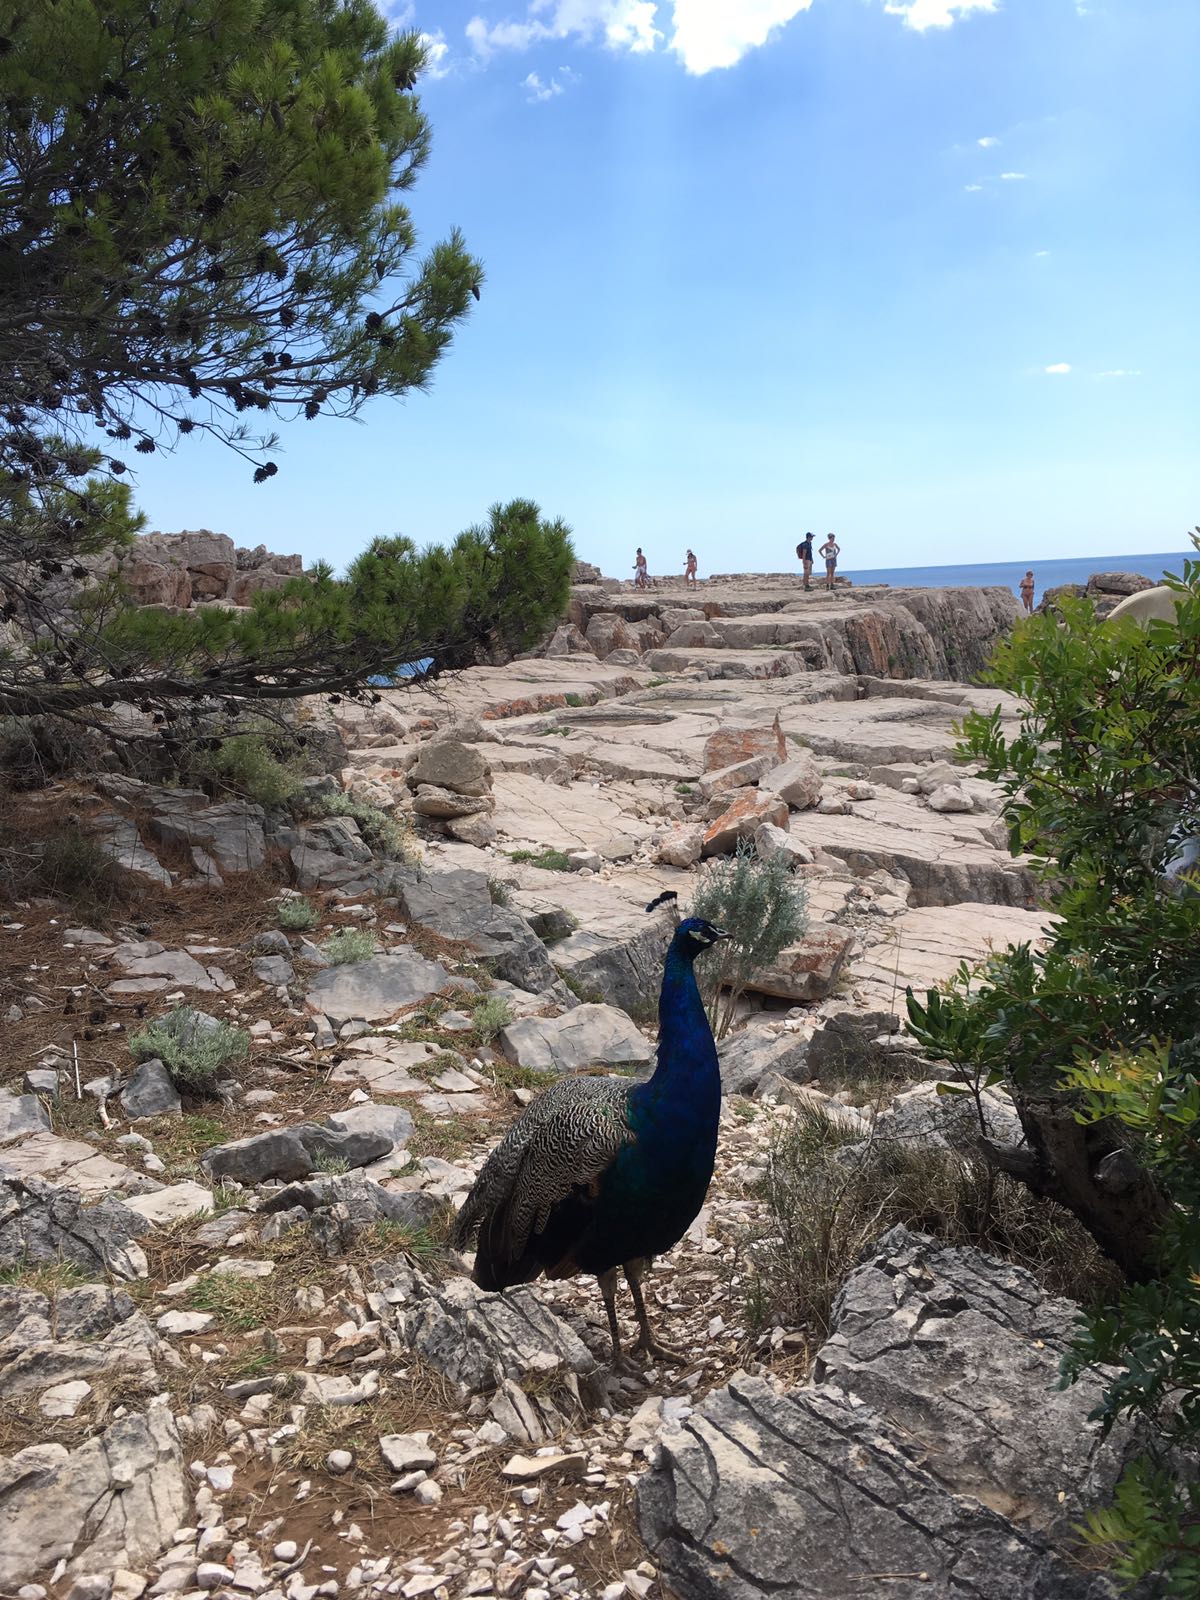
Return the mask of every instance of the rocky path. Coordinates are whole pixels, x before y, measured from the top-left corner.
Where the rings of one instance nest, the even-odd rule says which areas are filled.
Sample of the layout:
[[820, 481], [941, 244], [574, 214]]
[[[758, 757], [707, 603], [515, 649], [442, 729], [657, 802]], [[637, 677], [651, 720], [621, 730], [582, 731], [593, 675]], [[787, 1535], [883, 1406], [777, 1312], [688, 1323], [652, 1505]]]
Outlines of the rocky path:
[[[931, 637], [915, 605], [809, 600], [782, 583], [764, 591], [726, 586], [721, 616], [668, 616], [670, 599], [584, 586], [557, 655], [465, 674], [435, 691], [389, 690], [372, 710], [314, 708], [346, 741], [341, 790], [418, 830], [422, 862], [386, 859], [353, 814], [317, 814], [334, 784], [314, 784], [307, 821], [106, 778], [95, 792], [49, 792], [44, 820], [81, 815], [143, 884], [144, 900], [92, 927], [47, 901], [13, 906], [0, 930], [10, 1051], [0, 1118], [0, 1594], [92, 1600], [178, 1594], [311, 1600], [317, 1595], [679, 1597], [707, 1592], [860, 1595], [856, 1571], [951, 1594], [943, 1535], [946, 1495], [980, 1498], [971, 1548], [1023, 1539], [1031, 1593], [1060, 1593], [1057, 1546], [1020, 1506], [998, 1506], [966, 1472], [909, 1462], [929, 1527], [920, 1547], [897, 1544], [895, 1571], [837, 1546], [808, 1585], [781, 1586], [781, 1553], [750, 1561], [720, 1529], [766, 1516], [754, 1465], [714, 1450], [715, 1434], [771, 1433], [778, 1397], [806, 1373], [820, 1340], [764, 1314], [753, 1243], [772, 1226], [762, 1186], [780, 1133], [818, 1112], [866, 1149], [884, 1128], [944, 1144], [941, 1107], [898, 1032], [905, 993], [1042, 926], [1028, 867], [1008, 857], [994, 789], [950, 764], [958, 717], [1004, 698], [946, 679], [947, 657], [995, 634], [998, 602], [982, 602], [927, 656], [928, 680], [858, 671], [853, 655]], [[666, 888], [686, 903], [706, 862], [742, 840], [786, 855], [809, 897], [809, 930], [755, 985], [721, 1056], [726, 1098], [717, 1175], [704, 1213], [650, 1281], [651, 1311], [689, 1363], [616, 1379], [594, 1283], [540, 1285], [503, 1297], [480, 1295], [444, 1244], [448, 1222], [489, 1147], [548, 1075], [593, 1065], [644, 1073], [653, 1055], [653, 1002], [670, 921], [643, 908]], [[182, 1097], [160, 1059], [135, 1060], [130, 1035], [182, 1007], [189, 1040], [220, 1022], [245, 1031], [248, 1051]], [[886, 1452], [923, 1424], [877, 1387], [863, 1440]], [[993, 1359], [962, 1318], [941, 1333], [966, 1364]], [[851, 1439], [819, 1389], [802, 1424]], [[689, 1462], [697, 1450], [720, 1470], [707, 1490]], [[1060, 1488], [1044, 1474], [1026, 1498], [1038, 1507]], [[1014, 1137], [1011, 1113], [997, 1100], [993, 1134]], [[309, 928], [285, 910], [301, 893], [313, 909]], [[357, 961], [330, 960], [358, 935]], [[783, 637], [795, 616], [817, 634]], [[1083, 1401], [1062, 1427], [1086, 1429]], [[887, 1549], [898, 1500], [877, 1535]]]

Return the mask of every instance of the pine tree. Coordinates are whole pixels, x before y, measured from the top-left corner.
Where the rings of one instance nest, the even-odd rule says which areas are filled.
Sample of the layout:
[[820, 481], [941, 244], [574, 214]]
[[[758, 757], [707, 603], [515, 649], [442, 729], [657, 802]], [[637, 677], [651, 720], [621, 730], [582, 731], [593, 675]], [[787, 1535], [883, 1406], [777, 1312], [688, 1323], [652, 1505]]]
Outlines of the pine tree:
[[242, 455], [252, 481], [266, 484], [278, 471], [272, 421], [355, 415], [370, 397], [422, 389], [479, 291], [483, 272], [456, 231], [421, 257], [404, 197], [428, 156], [429, 130], [414, 91], [425, 57], [418, 35], [395, 36], [367, 0], [23, 0], [0, 8], [0, 618], [14, 625], [0, 656], [0, 712], [80, 716], [114, 701], [288, 696], [352, 684], [396, 660], [440, 655], [459, 664], [479, 652], [522, 648], [552, 620], [564, 597], [570, 558], [563, 525], [543, 523], [535, 508], [518, 501], [444, 551], [419, 554], [407, 540], [377, 541], [340, 584], [323, 568], [276, 595], [259, 597], [250, 616], [162, 616], [128, 609], [114, 580], [95, 581], [93, 557], [128, 547], [140, 524], [127, 479], [136, 459], [203, 433]]

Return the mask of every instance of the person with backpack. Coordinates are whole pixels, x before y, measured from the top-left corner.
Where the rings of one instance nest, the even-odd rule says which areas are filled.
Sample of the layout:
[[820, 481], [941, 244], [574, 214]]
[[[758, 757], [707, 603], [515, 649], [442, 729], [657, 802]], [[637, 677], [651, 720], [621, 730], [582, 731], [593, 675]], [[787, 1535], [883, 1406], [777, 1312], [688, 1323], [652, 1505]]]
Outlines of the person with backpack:
[[803, 586], [806, 591], [811, 590], [811, 576], [813, 560], [813, 533], [808, 532], [796, 548], [797, 558], [801, 561], [803, 574]]

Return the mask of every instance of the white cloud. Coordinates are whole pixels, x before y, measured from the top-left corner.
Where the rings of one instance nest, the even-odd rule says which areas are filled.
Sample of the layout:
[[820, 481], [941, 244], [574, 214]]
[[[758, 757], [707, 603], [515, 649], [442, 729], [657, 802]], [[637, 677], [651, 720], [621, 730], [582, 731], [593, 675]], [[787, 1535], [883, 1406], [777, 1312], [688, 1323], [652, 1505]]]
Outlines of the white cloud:
[[448, 75], [451, 69], [449, 57], [449, 46], [441, 30], [434, 33], [420, 33], [420, 39], [426, 51], [426, 65], [423, 74], [432, 79], [439, 79]]
[[1051, 254], [1050, 250], [1045, 249], [1034, 252], [1035, 258], [1043, 258], [1047, 257]]
[[697, 0], [674, 0], [671, 46], [689, 73], [699, 75], [709, 71], [733, 66], [751, 50], [763, 45], [773, 33], [811, 6], [812, 0]]
[[983, 185], [979, 183], [972, 183], [965, 185], [965, 191], [969, 193], [979, 192], [983, 189]]
[[414, 0], [390, 0], [390, 3], [385, 3], [383, 7], [385, 17], [390, 27], [397, 31], [408, 28], [414, 20], [415, 12]]
[[[654, 25], [657, 8], [656, 0], [530, 0], [528, 17], [523, 21], [506, 21], [490, 24], [481, 17], [473, 17], [466, 26], [466, 36], [476, 54], [485, 59], [502, 50], [524, 50], [537, 42], [574, 37], [586, 42], [599, 38], [611, 48], [625, 48], [635, 53], [653, 50], [661, 35]], [[548, 13], [549, 21], [540, 20]]]
[[885, 9], [889, 14], [902, 16], [906, 26], [920, 32], [933, 28], [947, 28], [960, 18], [976, 11], [992, 13], [998, 9], [998, 0], [885, 0]]
[[977, 140], [977, 144], [983, 148], [992, 148], [1000, 145], [1001, 141], [997, 136], [983, 136]]
[[526, 99], [530, 103], [543, 103], [563, 94], [572, 81], [578, 77], [569, 67], [563, 66], [547, 81], [543, 81], [538, 73], [530, 72], [523, 81], [521, 86], [527, 91]]
[[1045, 367], [1044, 372], [1048, 375], [1065, 375], [1070, 373], [1072, 369], [1071, 364], [1064, 362], [1059, 362]]
[[1019, 181], [1025, 181], [1028, 175], [1022, 172], [1010, 171], [1000, 173], [1001, 180], [1006, 182]]
[[1096, 374], [1097, 377], [1102, 379], [1115, 378], [1122, 378], [1137, 377], [1142, 375], [1140, 369], [1110, 369]]

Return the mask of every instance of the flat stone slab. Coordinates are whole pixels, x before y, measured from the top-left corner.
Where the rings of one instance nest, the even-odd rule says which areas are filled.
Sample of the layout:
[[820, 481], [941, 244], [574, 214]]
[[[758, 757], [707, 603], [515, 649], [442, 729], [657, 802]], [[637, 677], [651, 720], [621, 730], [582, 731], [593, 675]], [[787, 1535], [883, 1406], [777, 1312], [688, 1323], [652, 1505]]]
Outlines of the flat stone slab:
[[325, 1015], [336, 1030], [349, 1021], [377, 1022], [389, 1020], [406, 1008], [430, 998], [450, 982], [450, 975], [439, 963], [428, 961], [412, 950], [404, 949], [355, 963], [327, 968], [316, 974], [305, 1000], [310, 1010]]
[[905, 990], [910, 984], [921, 998], [925, 990], [949, 978], [963, 960], [972, 963], [1011, 944], [1040, 942], [1047, 934], [1047, 913], [1009, 906], [968, 902], [949, 906], [915, 907], [881, 930], [878, 940], [858, 952], [849, 970], [852, 990], [867, 1010], [891, 1011], [903, 1018], [907, 1017]]
[[497, 774], [494, 780], [495, 809], [492, 820], [501, 836], [512, 843], [542, 849], [601, 848], [616, 835], [629, 835], [641, 840], [649, 836], [652, 825], [638, 818], [602, 787], [582, 782], [549, 788], [537, 778], [511, 772]]
[[133, 1196], [123, 1202], [127, 1208], [154, 1224], [159, 1225], [184, 1217], [213, 1211], [214, 1200], [211, 1190], [189, 1180], [163, 1188], [151, 1194]]
[[437, 1046], [426, 1042], [407, 1042], [376, 1035], [351, 1042], [342, 1061], [332, 1072], [331, 1082], [347, 1084], [361, 1084], [369, 1087], [374, 1097], [426, 1093], [430, 1087], [428, 1077], [422, 1074], [442, 1052]]
[[49, 1132], [39, 1132], [0, 1152], [0, 1176], [16, 1178], [39, 1177], [58, 1186], [74, 1188], [87, 1198], [96, 1198], [145, 1183], [143, 1176], [103, 1155], [85, 1143], [60, 1137]]
[[653, 1059], [654, 1048], [626, 1013], [612, 1006], [600, 1004], [584, 1004], [556, 1018], [528, 1018], [509, 1024], [498, 1037], [504, 1057], [524, 1067], [543, 1072], [561, 1074], [596, 1065], [642, 1065]]

